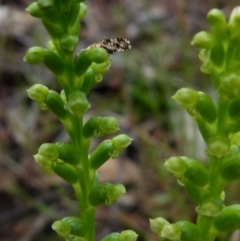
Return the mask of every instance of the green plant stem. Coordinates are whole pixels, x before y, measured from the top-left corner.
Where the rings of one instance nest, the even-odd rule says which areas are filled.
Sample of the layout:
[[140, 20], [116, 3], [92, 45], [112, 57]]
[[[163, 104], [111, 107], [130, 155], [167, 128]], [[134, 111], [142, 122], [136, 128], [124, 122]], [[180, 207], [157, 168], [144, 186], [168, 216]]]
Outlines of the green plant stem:
[[77, 115], [72, 115], [68, 118], [70, 118], [71, 126], [71, 128], [68, 133], [70, 137], [72, 144], [79, 153], [78, 153], [79, 155], [82, 151], [82, 137], [81, 139], [82, 128], [83, 122], [82, 117], [76, 116]]
[[[65, 66], [65, 74], [66, 76], [62, 82], [63, 87], [66, 95], [68, 98], [69, 94], [70, 94], [74, 92], [74, 66], [74, 58], [72, 54], [71, 55], [67, 55], [65, 56], [63, 52], [62, 54], [61, 52], [62, 58], [64, 58]], [[63, 57], [64, 55], [65, 57]]]
[[214, 198], [219, 198], [223, 190], [225, 183], [222, 182], [219, 174], [220, 172], [220, 167], [222, 162], [222, 158], [215, 158], [211, 157], [209, 161], [209, 194]]
[[228, 129], [226, 127], [225, 129], [225, 124], [227, 113], [227, 108], [229, 101], [227, 98], [228, 97], [220, 96], [218, 102], [218, 117], [217, 134], [219, 136], [228, 138], [227, 137], [228, 133]]
[[82, 117], [74, 116], [76, 115], [71, 115], [70, 118], [72, 126], [72, 130], [69, 134], [73, 145], [76, 149], [80, 160], [80, 164], [76, 168], [77, 174], [78, 172], [79, 182], [73, 185], [74, 190], [77, 197], [79, 207], [80, 211], [80, 217], [86, 225], [86, 241], [95, 241], [95, 227], [94, 223], [95, 217], [95, 208], [90, 205], [88, 198], [91, 189], [94, 181], [93, 178], [94, 178], [89, 167], [88, 154], [90, 144], [90, 140], [86, 140], [82, 135], [82, 129], [83, 123]]
[[[79, 165], [75, 168], [79, 178], [79, 182], [72, 185], [76, 195], [78, 202], [79, 209], [80, 213], [79, 215], [82, 220], [85, 224], [86, 228], [86, 241], [95, 241], [95, 208], [90, 205], [88, 198], [91, 189], [93, 184], [93, 177], [91, 176], [88, 159], [88, 153], [90, 144], [90, 140], [85, 139], [82, 134], [83, 120], [82, 116], [78, 116], [73, 114], [69, 114], [69, 119], [70, 125], [66, 128], [71, 140], [72, 144], [77, 152], [79, 157]], [[66, 65], [65, 73], [60, 83], [63, 86], [67, 99], [70, 94], [74, 92], [74, 68], [73, 70], [74, 63], [74, 59], [72, 55], [67, 55], [64, 57], [65, 67]]]
[[202, 216], [204, 215], [199, 214], [197, 220], [197, 225], [200, 231], [200, 237], [199, 241], [214, 241], [216, 237], [217, 233], [216, 231], [215, 233], [213, 228], [212, 228], [214, 220], [214, 218], [209, 218]]
[[81, 182], [82, 189], [84, 190], [82, 197], [82, 202], [81, 211], [82, 215], [81, 215], [86, 226], [87, 231], [86, 238], [87, 236], [87, 241], [95, 241], [95, 227], [94, 223], [95, 217], [95, 208], [92, 207], [89, 202], [88, 197], [93, 184], [93, 177], [91, 176], [88, 159], [88, 155], [89, 143], [84, 143], [87, 144], [82, 146], [81, 161], [83, 169], [83, 176], [82, 174], [83, 180], [82, 179]]
[[[207, 195], [209, 199], [218, 202], [223, 191], [224, 190], [225, 182], [223, 182], [220, 176], [220, 168], [223, 161], [223, 158], [210, 157], [209, 162], [209, 176], [208, 193]], [[215, 229], [214, 226], [214, 222], [215, 218], [213, 217], [206, 217], [200, 214], [198, 215], [197, 224], [198, 228], [199, 226], [200, 234], [200, 241], [214, 241], [218, 233]], [[228, 101], [227, 98], [221, 97], [223, 98], [219, 98], [218, 109], [218, 121], [217, 132], [216, 136], [227, 138], [227, 133], [224, 127], [225, 125], [226, 116], [227, 110], [227, 105]]]
[[227, 69], [227, 70], [231, 69], [231, 66], [233, 66], [233, 61], [235, 60], [235, 56], [237, 53], [239, 49], [239, 43], [238, 45], [239, 40], [235, 39], [231, 39], [230, 42], [226, 48], [227, 49], [225, 59], [225, 69]]
[[[78, 200], [79, 207], [80, 213], [80, 217], [83, 221], [85, 223], [86, 229], [86, 240], [89, 241], [95, 241], [95, 208], [91, 206], [90, 205], [88, 199], [88, 193], [89, 189], [84, 180], [85, 176], [86, 175], [82, 175], [83, 173], [81, 170], [80, 174], [82, 178], [82, 180], [80, 177], [79, 183], [74, 184], [73, 187]], [[77, 168], [78, 172], [80, 169]]]
[[89, 207], [87, 211], [87, 213], [85, 221], [86, 226], [87, 230], [86, 239], [88, 241], [95, 241], [95, 213], [96, 209], [93, 207]]
[[[82, 208], [84, 204], [82, 196], [83, 198], [84, 194], [83, 196], [84, 192], [84, 191], [82, 187], [78, 181], [77, 183], [76, 183], [72, 185], [76, 196], [77, 197], [79, 210], [81, 210], [81, 208]], [[81, 211], [79, 215], [81, 216]]]
[[214, 73], [210, 73], [212, 83], [214, 87], [214, 89], [218, 89], [219, 85], [219, 78], [218, 74]]
[[[218, 201], [223, 190], [226, 183], [222, 181], [219, 174], [220, 167], [222, 162], [222, 158], [215, 158], [211, 157], [209, 161], [210, 162], [209, 171], [209, 198]], [[200, 214], [198, 215], [197, 224], [198, 228], [199, 226], [200, 234], [200, 241], [214, 241], [216, 237], [217, 233], [217, 231], [215, 230], [213, 225], [215, 218], [206, 217]]]
[[[80, 209], [80, 216], [82, 219], [86, 226], [86, 240], [89, 241], [95, 241], [95, 225], [94, 219], [95, 221], [95, 208], [90, 205], [88, 198], [90, 191], [92, 188], [93, 182], [93, 178], [91, 175], [88, 160], [88, 155], [89, 143], [88, 141], [86, 142], [82, 142], [81, 151], [80, 155], [81, 159], [82, 168], [77, 171], [81, 170], [79, 174], [81, 178], [79, 180], [82, 192], [82, 195], [78, 197]], [[78, 193], [75, 194], [78, 195]]]

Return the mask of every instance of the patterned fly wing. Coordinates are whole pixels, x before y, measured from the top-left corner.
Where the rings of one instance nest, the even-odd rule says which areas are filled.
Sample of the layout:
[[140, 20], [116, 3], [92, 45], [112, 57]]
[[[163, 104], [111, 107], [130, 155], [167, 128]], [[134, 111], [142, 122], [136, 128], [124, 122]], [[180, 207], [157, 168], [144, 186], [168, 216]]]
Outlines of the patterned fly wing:
[[103, 48], [109, 53], [107, 54], [112, 54], [116, 52], [119, 52], [131, 49], [131, 46], [130, 41], [124, 38], [108, 38], [110, 39], [105, 39], [96, 43], [93, 44], [88, 47], [88, 48], [99, 47]]
[[[116, 52], [119, 52], [131, 49], [132, 47], [129, 40], [128, 40], [124, 38], [109, 38], [95, 43], [87, 47], [87, 49], [92, 48], [101, 47], [99, 48], [103, 48], [109, 53], [107, 54], [112, 54]], [[81, 51], [76, 54], [79, 55]]]

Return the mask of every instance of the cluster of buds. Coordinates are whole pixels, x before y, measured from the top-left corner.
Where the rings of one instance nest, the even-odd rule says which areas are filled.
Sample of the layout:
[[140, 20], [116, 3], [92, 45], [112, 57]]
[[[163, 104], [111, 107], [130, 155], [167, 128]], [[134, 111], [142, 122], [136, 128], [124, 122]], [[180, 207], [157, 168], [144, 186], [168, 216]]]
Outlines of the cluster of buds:
[[218, 92], [226, 97], [233, 98], [240, 94], [240, 84], [239, 69], [238, 67], [240, 63], [239, 56], [240, 51], [238, 47], [238, 43], [240, 40], [240, 34], [239, 30], [240, 24], [239, 20], [240, 16], [240, 7], [236, 7], [231, 14], [228, 23], [223, 12], [217, 9], [214, 9], [209, 12], [207, 16], [207, 19], [211, 27], [211, 31], [202, 31], [196, 34], [193, 39], [192, 44], [200, 49], [200, 54], [199, 56], [203, 63], [201, 70], [206, 73], [211, 75], [214, 86]]
[[207, 15], [207, 19], [211, 27], [210, 31], [202, 31], [196, 34], [191, 44], [199, 48], [200, 52], [199, 56], [203, 64], [201, 70], [205, 73], [210, 75], [214, 89], [218, 92], [218, 100], [214, 101], [212, 97], [203, 92], [188, 88], [180, 88], [172, 98], [185, 109], [189, 114], [197, 123], [201, 134], [207, 145], [206, 153], [210, 158], [209, 170], [200, 161], [183, 156], [179, 157], [171, 157], [165, 162], [165, 166], [177, 179], [180, 185], [184, 186], [191, 199], [197, 204], [196, 211], [198, 214], [198, 220], [196, 225], [187, 221], [183, 221], [171, 224], [166, 220], [160, 217], [150, 220], [151, 228], [159, 237], [159, 239], [175, 241], [202, 240], [206, 238], [209, 240], [214, 240], [220, 231], [228, 232], [240, 228], [240, 205], [237, 204], [225, 207], [223, 203], [225, 197], [224, 188], [228, 182], [235, 180], [240, 179], [240, 152], [239, 148], [240, 124], [240, 74], [239, 70], [240, 62], [240, 50], [239, 46], [240, 38], [240, 7], [236, 7], [230, 15], [229, 21], [227, 21], [222, 11], [215, 9], [211, 10]]
[[[59, 142], [54, 144], [52, 143], [45, 143], [41, 145], [37, 153], [34, 157], [37, 163], [49, 172], [54, 171], [61, 177], [68, 182], [73, 184], [78, 181], [78, 176], [75, 168], [78, 164], [82, 164], [81, 161], [79, 151], [75, 149], [73, 145], [67, 143]], [[90, 168], [94, 171], [104, 164], [107, 160], [111, 158], [115, 158], [119, 155], [121, 150], [125, 148], [131, 143], [132, 139], [125, 134], [121, 134], [116, 136], [111, 139], [103, 141], [90, 155], [88, 160]]]
[[29, 49], [24, 57], [24, 61], [30, 64], [35, 64], [44, 63], [48, 69], [52, 71], [65, 91], [68, 99], [70, 98], [69, 95], [74, 90], [79, 90], [87, 95], [95, 82], [100, 82], [104, 73], [108, 70], [111, 64], [106, 49], [98, 47], [85, 49], [80, 52], [74, 61], [73, 56], [79, 41], [80, 21], [83, 18], [87, 11], [86, 5], [81, 1], [61, 1], [56, 5], [55, 0], [39, 0], [31, 4], [26, 10], [33, 16], [41, 19], [44, 26], [50, 35], [51, 39], [48, 43], [46, 48], [38, 47], [33, 47]]
[[[201, 232], [198, 226], [190, 222], [185, 220], [174, 223], [170, 223], [165, 219], [161, 217], [156, 217], [158, 218], [150, 219], [150, 226], [152, 231], [158, 235], [159, 240], [174, 241], [198, 241], [202, 240], [201, 237]], [[212, 219], [212, 225], [211, 230], [208, 234], [209, 237], [215, 237], [220, 232], [229, 232], [240, 228], [240, 205], [237, 204], [222, 208], [221, 213], [214, 219]], [[213, 240], [215, 239], [210, 239]]]

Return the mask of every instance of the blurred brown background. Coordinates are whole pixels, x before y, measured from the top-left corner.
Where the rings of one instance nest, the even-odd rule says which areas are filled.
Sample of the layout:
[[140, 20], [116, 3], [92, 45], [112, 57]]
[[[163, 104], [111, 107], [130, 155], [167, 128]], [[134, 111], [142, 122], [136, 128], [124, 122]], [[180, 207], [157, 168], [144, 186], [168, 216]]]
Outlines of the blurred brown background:
[[[128, 193], [111, 207], [99, 206], [96, 219], [98, 241], [110, 232], [134, 229], [139, 235], [139, 241], [154, 241], [158, 238], [150, 231], [148, 219], [162, 215], [171, 222], [186, 220], [196, 221], [195, 206], [182, 188], [163, 166], [165, 160], [172, 155], [184, 155], [206, 161], [204, 153], [204, 144], [197, 130], [196, 125], [187, 115], [170, 97], [181, 87], [189, 87], [204, 91], [214, 96], [209, 77], [200, 72], [201, 63], [198, 59], [198, 51], [189, 43], [196, 32], [208, 29], [206, 15], [211, 8], [223, 9], [227, 17], [239, 1], [233, 0], [226, 1], [220, 0], [205, 1], [197, 0], [140, 0], [136, 1], [124, 0], [88, 0], [89, 11], [83, 21], [78, 50], [104, 38], [117, 37], [125, 37], [131, 41], [132, 50], [112, 55], [112, 67], [101, 83], [95, 85], [89, 97], [92, 107], [86, 115], [86, 119], [94, 115], [108, 115], [116, 117], [119, 121], [122, 133], [130, 135], [135, 141], [117, 160], [111, 160], [99, 171], [102, 181], [121, 182], [127, 187]], [[71, 187], [55, 176], [45, 173], [35, 162], [32, 157], [43, 142], [69, 141], [57, 119], [48, 111], [41, 111], [36, 103], [28, 98], [26, 90], [35, 83], [42, 83], [55, 90], [60, 91], [60, 87], [51, 73], [43, 65], [31, 66], [21, 61], [28, 48], [34, 46], [45, 46], [49, 38], [40, 21], [30, 16], [23, 10], [33, 1], [27, 0], [1, 0], [0, 5], [0, 123], [0, 241], [40, 241], [44, 240], [53, 241], [61, 240], [51, 229], [52, 222], [67, 215], [77, 215], [78, 209]], [[239, 203], [239, 183], [235, 182], [227, 187], [226, 204]], [[217, 240], [222, 241], [229, 240], [233, 241], [240, 240], [237, 233], [220, 235]]]

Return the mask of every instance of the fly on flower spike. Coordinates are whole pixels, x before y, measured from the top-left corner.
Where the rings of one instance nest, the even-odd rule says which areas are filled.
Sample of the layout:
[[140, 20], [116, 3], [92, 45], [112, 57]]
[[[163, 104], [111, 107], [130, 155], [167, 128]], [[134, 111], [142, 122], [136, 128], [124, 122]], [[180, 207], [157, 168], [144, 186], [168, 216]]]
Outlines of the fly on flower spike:
[[[95, 43], [87, 47], [87, 49], [91, 48], [95, 48], [100, 47], [98, 48], [103, 48], [109, 53], [107, 54], [112, 54], [116, 52], [119, 52], [131, 49], [132, 45], [131, 47], [130, 41], [124, 38], [109, 38]], [[78, 54], [79, 55], [80, 51]]]

